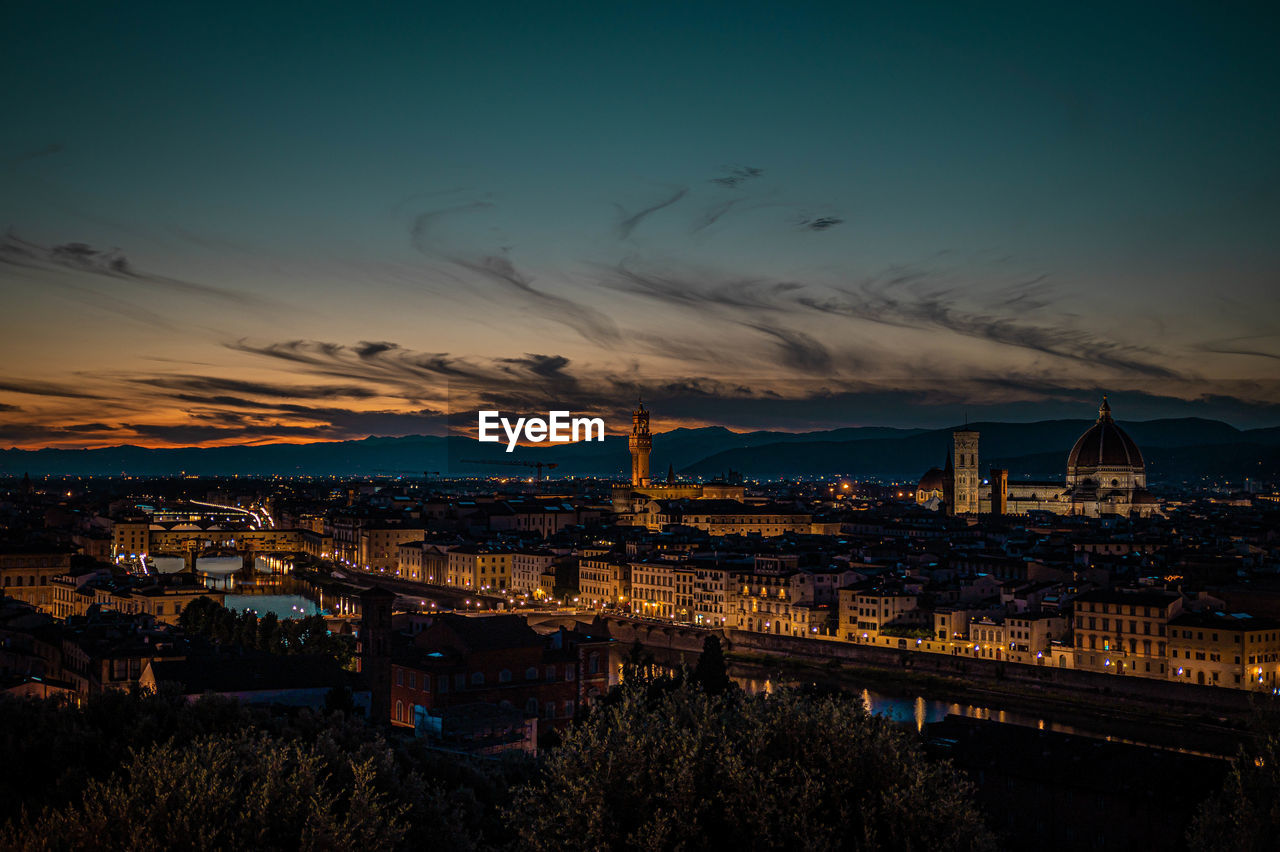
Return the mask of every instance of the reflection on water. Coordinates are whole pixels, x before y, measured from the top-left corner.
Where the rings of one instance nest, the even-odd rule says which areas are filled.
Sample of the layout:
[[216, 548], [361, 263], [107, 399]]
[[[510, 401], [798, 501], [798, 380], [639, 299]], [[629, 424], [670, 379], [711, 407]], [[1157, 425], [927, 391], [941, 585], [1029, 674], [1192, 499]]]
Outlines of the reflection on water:
[[315, 603], [300, 595], [289, 594], [247, 595], [227, 594], [224, 603], [227, 608], [237, 612], [247, 609], [254, 611], [260, 618], [270, 612], [275, 614], [279, 619], [298, 618], [321, 613], [320, 609]]
[[957, 715], [965, 717], [1035, 727], [1040, 729], [1068, 733], [1080, 733], [1072, 727], [1051, 722], [1032, 714], [1013, 712], [977, 705], [926, 699], [918, 695], [913, 699], [882, 695], [863, 689], [863, 700], [870, 712], [904, 723], [911, 723], [920, 731], [927, 724], [941, 720], [948, 715]]
[[[905, 724], [913, 725], [918, 731], [922, 731], [925, 725], [942, 720], [948, 715], [957, 715], [965, 717], [1033, 727], [1044, 730], [1070, 734], [1080, 734], [1084, 732], [1072, 726], [1050, 721], [1033, 714], [994, 709], [984, 706], [928, 699], [921, 696], [908, 698], [886, 695], [864, 689], [860, 692], [862, 703], [868, 712]], [[764, 692], [770, 693], [774, 690], [771, 681], [746, 678], [736, 678], [740, 685], [750, 693]]]

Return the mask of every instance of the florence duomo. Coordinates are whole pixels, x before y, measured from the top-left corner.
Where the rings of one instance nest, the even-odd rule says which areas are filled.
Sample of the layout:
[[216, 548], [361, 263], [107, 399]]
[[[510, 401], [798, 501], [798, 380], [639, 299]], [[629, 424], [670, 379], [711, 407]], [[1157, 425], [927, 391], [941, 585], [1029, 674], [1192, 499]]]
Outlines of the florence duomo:
[[1076, 440], [1067, 457], [1065, 481], [1012, 480], [1010, 470], [992, 469], [988, 477], [981, 477], [979, 463], [979, 433], [966, 427], [955, 431], [944, 469], [931, 468], [918, 482], [915, 493], [917, 503], [956, 515], [995, 514], [1024, 515], [1032, 511], [1099, 517], [1104, 515], [1145, 516], [1160, 512], [1158, 500], [1147, 490], [1145, 462], [1134, 440], [1114, 421], [1108, 399], [1103, 396], [1095, 423]]

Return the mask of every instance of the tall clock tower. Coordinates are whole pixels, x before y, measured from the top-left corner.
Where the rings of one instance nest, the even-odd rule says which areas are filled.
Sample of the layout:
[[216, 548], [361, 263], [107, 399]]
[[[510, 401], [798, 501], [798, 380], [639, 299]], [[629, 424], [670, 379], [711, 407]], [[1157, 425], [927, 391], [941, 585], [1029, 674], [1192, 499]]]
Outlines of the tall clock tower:
[[650, 486], [650, 477], [649, 458], [652, 447], [652, 439], [649, 427], [649, 413], [640, 401], [638, 409], [633, 412], [633, 429], [629, 439], [629, 446], [632, 464], [631, 473], [631, 485], [645, 487]]

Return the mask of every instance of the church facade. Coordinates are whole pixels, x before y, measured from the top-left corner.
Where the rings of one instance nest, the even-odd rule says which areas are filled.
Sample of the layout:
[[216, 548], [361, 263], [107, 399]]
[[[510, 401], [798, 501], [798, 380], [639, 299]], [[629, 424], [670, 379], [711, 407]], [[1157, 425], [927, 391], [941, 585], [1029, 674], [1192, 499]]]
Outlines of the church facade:
[[914, 494], [917, 503], [956, 515], [995, 514], [1023, 515], [1033, 511], [1096, 517], [1104, 515], [1159, 514], [1159, 502], [1147, 490], [1144, 458], [1132, 438], [1114, 422], [1109, 403], [1104, 396], [1096, 422], [1075, 442], [1068, 456], [1065, 481], [1011, 481], [1007, 470], [992, 469], [986, 481], [980, 476], [978, 464], [979, 433], [966, 427], [953, 433], [953, 443], [943, 470], [933, 468], [920, 479]]

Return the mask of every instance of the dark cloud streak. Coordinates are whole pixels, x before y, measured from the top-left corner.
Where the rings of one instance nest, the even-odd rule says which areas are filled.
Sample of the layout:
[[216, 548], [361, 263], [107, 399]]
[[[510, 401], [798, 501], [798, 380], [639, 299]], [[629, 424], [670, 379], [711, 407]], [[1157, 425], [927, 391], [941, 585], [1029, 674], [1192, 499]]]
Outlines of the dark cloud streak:
[[618, 205], [618, 209], [622, 217], [616, 228], [618, 238], [623, 240], [628, 239], [641, 222], [649, 216], [677, 203], [686, 196], [688, 192], [687, 188], [681, 188], [668, 198], [643, 209], [633, 214], [628, 215], [625, 209]]

